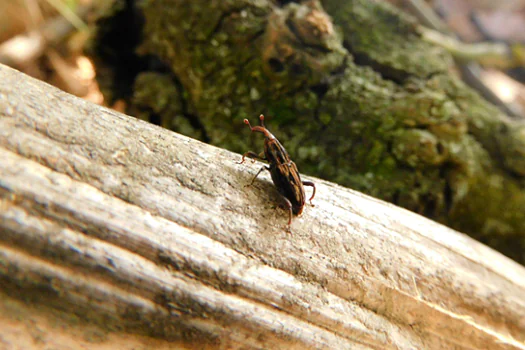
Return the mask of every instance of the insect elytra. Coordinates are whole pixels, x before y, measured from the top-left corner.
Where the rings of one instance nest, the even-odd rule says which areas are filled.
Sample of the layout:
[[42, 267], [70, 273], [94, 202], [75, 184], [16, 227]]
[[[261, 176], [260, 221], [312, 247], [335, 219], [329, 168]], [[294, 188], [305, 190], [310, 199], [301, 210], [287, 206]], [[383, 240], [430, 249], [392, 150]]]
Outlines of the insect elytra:
[[272, 180], [279, 193], [283, 196], [284, 201], [289, 212], [288, 231], [290, 228], [293, 214], [300, 215], [303, 211], [305, 204], [305, 193], [304, 186], [309, 186], [313, 187], [313, 194], [309, 200], [310, 204], [316, 193], [316, 188], [314, 183], [309, 181], [302, 181], [296, 165], [290, 158], [286, 150], [273, 134], [264, 126], [264, 117], [261, 113], [260, 118], [260, 126], [256, 126], [252, 127], [248, 119], [244, 119], [244, 123], [248, 125], [252, 132], [260, 132], [265, 136], [264, 145], [264, 151], [260, 154], [250, 151], [243, 154], [240, 164], [244, 162], [246, 157], [268, 161], [269, 165], [261, 168], [252, 180], [251, 185], [257, 177], [264, 169], [270, 172]]

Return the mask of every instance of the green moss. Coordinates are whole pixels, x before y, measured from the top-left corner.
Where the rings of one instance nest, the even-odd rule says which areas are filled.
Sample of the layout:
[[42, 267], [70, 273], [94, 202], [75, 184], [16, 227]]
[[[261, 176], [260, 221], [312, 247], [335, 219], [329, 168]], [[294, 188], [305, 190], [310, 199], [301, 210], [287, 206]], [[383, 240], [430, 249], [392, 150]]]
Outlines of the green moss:
[[397, 160], [411, 167], [421, 167], [434, 166], [443, 163], [446, 158], [446, 154], [442, 150], [439, 141], [435, 135], [427, 131], [419, 129], [411, 129], [407, 130], [399, 130], [393, 140], [392, 152]]
[[402, 80], [410, 76], [416, 76], [424, 79], [433, 74], [446, 72], [452, 61], [450, 57], [444, 50], [420, 40], [420, 37], [416, 30], [416, 21], [403, 14], [387, 3], [378, 4], [367, 0], [342, 1], [338, 0], [322, 0], [323, 5], [345, 34], [345, 46], [363, 62], [383, 69], [385, 75], [395, 80]]
[[522, 233], [525, 220], [523, 189], [511, 180], [508, 175], [497, 172], [468, 181], [468, 188], [464, 190], [466, 194], [454, 204], [449, 216], [446, 221], [459, 230], [470, 232], [472, 227], [477, 227], [477, 231], [470, 233], [473, 237], [503, 252], [514, 259], [520, 261], [525, 261], [525, 238]]

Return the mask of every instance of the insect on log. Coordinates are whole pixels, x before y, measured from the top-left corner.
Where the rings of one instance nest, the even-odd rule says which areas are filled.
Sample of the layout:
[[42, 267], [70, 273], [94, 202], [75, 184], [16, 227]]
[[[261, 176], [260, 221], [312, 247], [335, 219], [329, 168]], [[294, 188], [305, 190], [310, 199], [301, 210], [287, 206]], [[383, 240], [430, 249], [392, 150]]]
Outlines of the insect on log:
[[248, 125], [252, 132], [260, 132], [265, 136], [264, 147], [264, 152], [260, 154], [250, 151], [244, 153], [240, 165], [244, 162], [246, 157], [256, 159], [265, 160], [270, 164], [261, 168], [252, 180], [250, 184], [252, 184], [259, 174], [265, 169], [270, 171], [273, 182], [279, 192], [283, 197], [289, 212], [288, 232], [290, 229], [293, 214], [300, 215], [303, 211], [305, 203], [305, 195], [304, 186], [309, 186], [313, 187], [313, 193], [309, 201], [311, 202], [315, 195], [316, 189], [314, 183], [309, 181], [301, 181], [300, 175], [296, 165], [290, 158], [286, 150], [273, 134], [264, 126], [264, 116], [260, 114], [260, 126], [252, 127], [248, 120], [244, 118], [244, 123]]

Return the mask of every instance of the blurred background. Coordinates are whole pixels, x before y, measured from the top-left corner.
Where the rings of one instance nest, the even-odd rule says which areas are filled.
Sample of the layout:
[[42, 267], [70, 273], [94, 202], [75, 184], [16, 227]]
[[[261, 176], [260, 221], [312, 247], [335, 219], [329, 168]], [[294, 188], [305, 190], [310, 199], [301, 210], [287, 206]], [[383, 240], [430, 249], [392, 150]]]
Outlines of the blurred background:
[[[525, 49], [525, 0], [492, 1], [488, 0], [387, 0], [394, 5], [419, 19], [422, 24], [447, 35], [434, 39], [458, 57], [460, 65], [479, 61], [480, 66], [473, 68], [475, 73], [464, 73], [466, 81], [490, 101], [512, 116], [525, 119]], [[95, 28], [94, 23], [98, 17], [96, 12], [102, 5], [95, 0], [0, 0], [0, 63], [8, 65], [36, 78], [47, 82], [65, 91], [95, 103], [115, 108], [124, 112], [123, 100], [108, 104], [98, 87], [96, 77], [96, 68], [91, 59], [86, 55], [85, 48]], [[465, 45], [478, 43], [478, 47]], [[513, 49], [517, 58], [512, 57]], [[445, 43], [445, 38], [451, 42]]]
[[89, 16], [93, 4], [91, 0], [80, 1], [46, 0], [0, 0], [0, 63], [8, 65], [36, 78], [47, 82], [67, 92], [98, 104], [104, 104], [104, 99], [97, 86], [95, 68], [90, 59], [86, 57], [84, 50], [91, 31], [88, 26], [90, 21]]

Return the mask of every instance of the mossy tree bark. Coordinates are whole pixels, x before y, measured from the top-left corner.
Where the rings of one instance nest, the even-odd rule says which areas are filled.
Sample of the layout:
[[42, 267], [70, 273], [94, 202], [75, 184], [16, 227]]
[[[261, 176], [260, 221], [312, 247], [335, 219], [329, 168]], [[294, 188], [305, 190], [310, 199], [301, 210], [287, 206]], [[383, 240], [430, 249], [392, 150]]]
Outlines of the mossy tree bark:
[[[115, 2], [101, 16], [92, 49], [99, 68], [101, 84], [108, 99], [126, 99], [132, 114], [193, 137], [239, 152], [260, 149], [260, 141], [247, 133], [241, 120], [266, 113], [268, 126], [283, 142], [302, 172], [325, 178], [392, 202], [465, 232], [523, 263], [525, 256], [525, 122], [508, 118], [462, 83], [452, 71], [452, 59], [446, 52], [421, 40], [414, 21], [384, 2], [363, 0], [284, 1], [252, 0], [211, 1], [207, 0]], [[126, 28], [132, 22], [133, 31]]]

